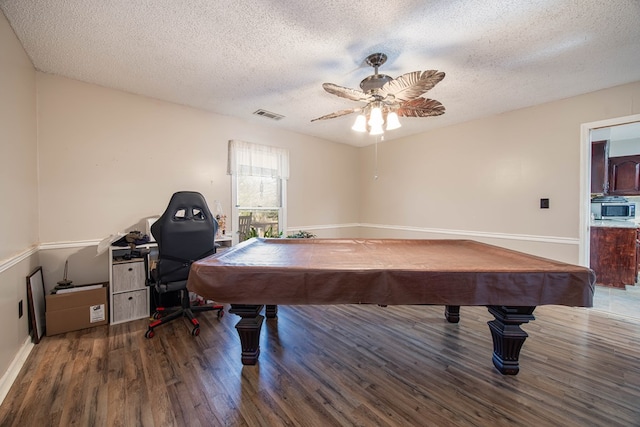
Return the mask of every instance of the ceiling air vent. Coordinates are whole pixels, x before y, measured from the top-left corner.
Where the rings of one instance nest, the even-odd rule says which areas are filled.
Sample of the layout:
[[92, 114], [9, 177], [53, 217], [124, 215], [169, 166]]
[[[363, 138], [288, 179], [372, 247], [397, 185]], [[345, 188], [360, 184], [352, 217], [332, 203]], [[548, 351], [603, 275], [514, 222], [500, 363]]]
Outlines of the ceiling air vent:
[[271, 112], [261, 109], [257, 110], [253, 113], [253, 114], [257, 115], [274, 120], [280, 120], [285, 117], [282, 115]]

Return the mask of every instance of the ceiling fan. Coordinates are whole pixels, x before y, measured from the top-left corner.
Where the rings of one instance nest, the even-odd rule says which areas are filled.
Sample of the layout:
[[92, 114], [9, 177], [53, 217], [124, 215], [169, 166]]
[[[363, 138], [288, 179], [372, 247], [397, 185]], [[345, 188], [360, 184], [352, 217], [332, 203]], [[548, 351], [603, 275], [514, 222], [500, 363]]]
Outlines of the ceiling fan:
[[366, 106], [342, 110], [319, 117], [310, 121], [331, 119], [356, 112], [360, 112], [353, 129], [360, 131], [369, 131], [371, 135], [383, 134], [382, 125], [386, 122], [386, 129], [390, 130], [401, 126], [397, 116], [410, 117], [421, 117], [436, 116], [444, 114], [446, 108], [438, 101], [422, 97], [424, 93], [431, 89], [445, 77], [445, 73], [436, 70], [416, 71], [404, 74], [395, 79], [387, 75], [378, 73], [378, 68], [387, 61], [387, 56], [383, 53], [373, 53], [366, 58], [366, 63], [374, 68], [374, 74], [367, 77], [360, 82], [360, 90], [343, 87], [332, 83], [324, 83], [322, 88], [329, 93], [349, 100], [366, 102]]

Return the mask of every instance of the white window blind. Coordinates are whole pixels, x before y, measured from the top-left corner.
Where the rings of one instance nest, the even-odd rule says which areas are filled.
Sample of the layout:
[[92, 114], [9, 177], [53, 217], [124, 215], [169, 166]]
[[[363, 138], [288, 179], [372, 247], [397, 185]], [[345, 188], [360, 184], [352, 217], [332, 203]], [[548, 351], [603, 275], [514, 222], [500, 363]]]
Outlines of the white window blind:
[[230, 175], [245, 176], [268, 177], [282, 179], [289, 179], [289, 154], [288, 150], [282, 148], [257, 144], [235, 140], [230, 140], [228, 148], [228, 162], [227, 173]]

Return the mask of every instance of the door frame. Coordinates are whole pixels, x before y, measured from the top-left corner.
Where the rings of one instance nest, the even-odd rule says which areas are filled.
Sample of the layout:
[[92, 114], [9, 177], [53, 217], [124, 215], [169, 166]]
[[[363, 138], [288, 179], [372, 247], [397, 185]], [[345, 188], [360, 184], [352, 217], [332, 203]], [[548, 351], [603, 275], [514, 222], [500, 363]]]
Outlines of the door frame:
[[580, 138], [581, 142], [580, 157], [581, 161], [580, 176], [580, 204], [579, 233], [579, 264], [583, 266], [589, 267], [590, 261], [590, 217], [591, 209], [590, 205], [591, 191], [591, 130], [627, 124], [636, 122], [640, 122], [640, 114], [626, 116], [604, 120], [586, 123], [581, 124]]

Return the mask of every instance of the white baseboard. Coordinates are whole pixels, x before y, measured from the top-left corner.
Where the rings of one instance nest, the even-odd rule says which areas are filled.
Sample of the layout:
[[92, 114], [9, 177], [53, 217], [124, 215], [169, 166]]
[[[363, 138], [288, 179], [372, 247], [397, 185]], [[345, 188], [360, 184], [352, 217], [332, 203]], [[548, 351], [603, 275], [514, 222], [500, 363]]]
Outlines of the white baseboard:
[[0, 405], [3, 402], [21, 369], [25, 363], [27, 358], [34, 346], [30, 335], [28, 336], [16, 355], [14, 359], [6, 372], [0, 380]]

